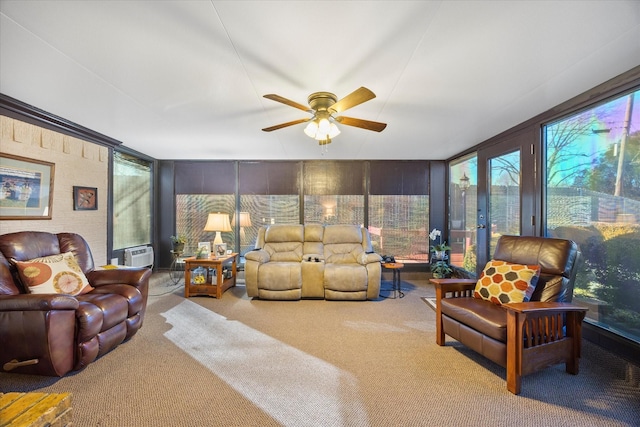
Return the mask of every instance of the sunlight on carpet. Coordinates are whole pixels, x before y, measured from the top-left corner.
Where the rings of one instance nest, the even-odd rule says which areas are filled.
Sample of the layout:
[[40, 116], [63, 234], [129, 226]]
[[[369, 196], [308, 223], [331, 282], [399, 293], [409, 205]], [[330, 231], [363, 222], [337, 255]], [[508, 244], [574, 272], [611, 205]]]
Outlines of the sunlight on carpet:
[[425, 297], [421, 297], [422, 300], [429, 306], [434, 310], [436, 310], [436, 300], [435, 298]]
[[229, 320], [190, 301], [186, 300], [162, 314], [173, 328], [164, 335], [180, 348], [284, 426], [313, 425], [368, 425], [367, 415], [360, 395], [356, 378], [351, 374], [238, 322]]

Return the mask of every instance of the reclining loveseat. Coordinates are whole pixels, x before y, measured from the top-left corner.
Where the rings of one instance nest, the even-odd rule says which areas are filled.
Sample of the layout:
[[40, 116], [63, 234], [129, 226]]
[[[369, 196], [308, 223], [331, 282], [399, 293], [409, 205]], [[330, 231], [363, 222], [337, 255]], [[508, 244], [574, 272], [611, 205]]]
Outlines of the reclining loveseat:
[[147, 268], [132, 268], [105, 270], [95, 269], [92, 254], [86, 242], [80, 235], [72, 233], [17, 232], [0, 235], [0, 369], [5, 372], [58, 376], [62, 376], [72, 370], [80, 370], [133, 336], [142, 326], [146, 307], [151, 270]]
[[254, 250], [245, 254], [245, 281], [248, 296], [262, 299], [281, 300], [298, 300], [302, 298], [312, 298], [332, 300], [371, 300], [379, 298], [381, 278], [381, 257], [373, 251], [368, 229], [355, 225], [326, 225], [313, 224], [303, 225], [274, 225], [260, 228]]

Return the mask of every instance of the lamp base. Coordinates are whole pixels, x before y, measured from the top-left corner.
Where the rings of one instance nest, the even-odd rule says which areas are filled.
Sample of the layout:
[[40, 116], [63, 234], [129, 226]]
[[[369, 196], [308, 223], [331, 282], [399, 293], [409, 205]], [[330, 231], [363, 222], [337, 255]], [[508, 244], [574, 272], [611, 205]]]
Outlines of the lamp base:
[[212, 242], [215, 244], [221, 244], [223, 243], [220, 231], [217, 231], [215, 237], [214, 241]]

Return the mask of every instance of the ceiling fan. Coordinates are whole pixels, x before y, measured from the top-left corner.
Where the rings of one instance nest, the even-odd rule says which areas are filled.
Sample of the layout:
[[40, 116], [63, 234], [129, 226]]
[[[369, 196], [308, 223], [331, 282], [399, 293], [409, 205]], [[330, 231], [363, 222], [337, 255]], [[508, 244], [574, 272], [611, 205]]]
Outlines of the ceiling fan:
[[355, 118], [335, 115], [353, 107], [375, 98], [375, 94], [365, 87], [361, 87], [350, 94], [339, 100], [332, 92], [315, 92], [308, 96], [308, 107], [275, 94], [264, 95], [265, 98], [291, 106], [312, 114], [311, 118], [300, 119], [261, 129], [265, 132], [269, 132], [297, 124], [309, 122], [304, 133], [318, 141], [321, 146], [331, 143], [331, 139], [341, 133], [335, 123], [357, 127], [373, 131], [380, 132], [386, 128], [387, 124]]

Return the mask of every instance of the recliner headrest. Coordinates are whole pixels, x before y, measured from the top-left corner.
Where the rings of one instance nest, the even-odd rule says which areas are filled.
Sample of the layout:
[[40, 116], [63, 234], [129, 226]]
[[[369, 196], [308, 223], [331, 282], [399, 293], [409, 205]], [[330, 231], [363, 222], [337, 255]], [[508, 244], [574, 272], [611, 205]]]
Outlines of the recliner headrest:
[[497, 244], [493, 259], [502, 260], [514, 263], [531, 265], [533, 264], [541, 266], [541, 274], [556, 275], [560, 275], [567, 278], [571, 276], [573, 266], [577, 259], [578, 248], [576, 243], [570, 240], [530, 236], [505, 236], [500, 237]]

